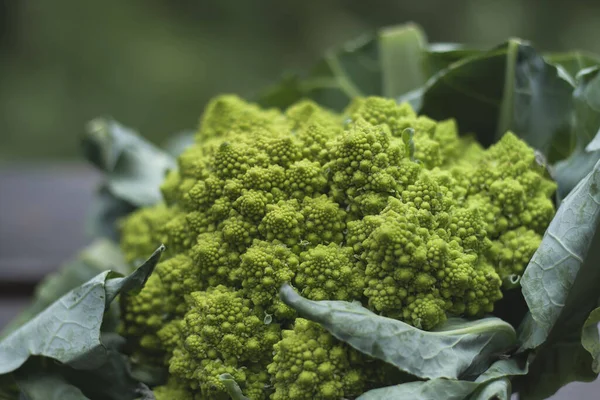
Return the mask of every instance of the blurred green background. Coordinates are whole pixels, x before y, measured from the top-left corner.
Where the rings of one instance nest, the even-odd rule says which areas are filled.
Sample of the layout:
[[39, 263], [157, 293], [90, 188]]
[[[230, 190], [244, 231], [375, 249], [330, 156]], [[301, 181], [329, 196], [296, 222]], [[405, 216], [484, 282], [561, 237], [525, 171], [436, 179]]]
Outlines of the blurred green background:
[[308, 68], [325, 49], [382, 26], [414, 21], [422, 25], [431, 41], [455, 41], [490, 46], [512, 36], [527, 38], [542, 50], [582, 49], [600, 53], [600, 2], [552, 0], [538, 1], [510, 0], [422, 0], [414, 1], [368, 0], [344, 1], [220, 0], [208, 1], [126, 0], [84, 1], [72, 0], [30, 1], [0, 0], [0, 160], [66, 160], [79, 158], [79, 136], [88, 120], [99, 115], [113, 117], [160, 144], [180, 129], [194, 128], [204, 105], [211, 96], [223, 92], [235, 92], [248, 97], [274, 80], [285, 70]]

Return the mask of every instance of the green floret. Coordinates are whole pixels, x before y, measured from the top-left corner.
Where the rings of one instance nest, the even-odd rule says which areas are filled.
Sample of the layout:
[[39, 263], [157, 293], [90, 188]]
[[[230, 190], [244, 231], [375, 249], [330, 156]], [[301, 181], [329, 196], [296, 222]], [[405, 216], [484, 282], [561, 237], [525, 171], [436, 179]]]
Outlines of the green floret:
[[212, 287], [221, 284], [227, 284], [230, 270], [238, 266], [240, 261], [238, 253], [225, 241], [221, 232], [213, 232], [211, 233], [205, 233], [198, 236], [196, 245], [192, 247], [189, 253], [190, 257], [199, 268], [198, 275], [198, 279], [204, 281], [207, 287]]
[[492, 246], [489, 250], [489, 257], [497, 266], [500, 276], [504, 278], [514, 275], [518, 276], [522, 275], [529, 261], [541, 243], [542, 237], [536, 232], [525, 227], [520, 227], [517, 229], [508, 231], [501, 235], [499, 239], [493, 242]]
[[315, 101], [304, 99], [292, 105], [285, 111], [285, 115], [290, 123], [292, 130], [298, 130], [310, 125], [317, 123], [329, 127], [341, 129], [340, 125], [342, 121], [340, 116], [328, 110], [321, 108]]
[[127, 296], [122, 300], [121, 333], [127, 337], [137, 338], [141, 347], [150, 354], [161, 353], [162, 349], [159, 338], [156, 334], [168, 320], [168, 314], [175, 311], [176, 305], [165, 301], [168, 294], [160, 278], [157, 274], [153, 274], [149, 278], [144, 287], [136, 296]]
[[187, 191], [186, 198], [186, 204], [188, 205], [188, 209], [193, 210], [201, 210], [207, 208], [223, 195], [224, 181], [215, 176], [211, 176], [203, 180], [199, 180]]
[[408, 103], [404, 103], [399, 105], [392, 99], [387, 99], [379, 97], [369, 97], [365, 98], [356, 98], [345, 112], [354, 121], [363, 119], [372, 125], [387, 125], [391, 132], [395, 136], [400, 136], [405, 127], [404, 120], [412, 120], [417, 117], [415, 113]]
[[201, 142], [210, 138], [228, 136], [235, 134], [252, 132], [258, 128], [273, 129], [284, 122], [279, 112], [275, 110], [263, 110], [256, 105], [247, 102], [235, 95], [224, 95], [216, 98], [207, 105], [200, 123], [201, 128], [197, 135], [196, 140]]
[[325, 244], [332, 243], [342, 243], [344, 239], [344, 233], [346, 226], [346, 213], [340, 206], [324, 194], [315, 198], [305, 197], [301, 206], [301, 212], [304, 218], [304, 222], [305, 228], [302, 236], [304, 240], [302, 244], [314, 246], [321, 243]]
[[429, 329], [438, 325], [446, 320], [445, 303], [442, 299], [431, 294], [425, 295], [420, 294], [413, 299], [409, 298], [406, 306], [403, 311], [403, 319], [406, 321], [410, 321], [416, 328]]
[[546, 230], [556, 211], [553, 201], [547, 197], [543, 197], [538, 195], [538, 196], [528, 199], [525, 211], [520, 216], [523, 225], [533, 230], [542, 236]]
[[166, 251], [166, 256], [176, 255], [184, 252], [191, 248], [194, 243], [194, 237], [189, 234], [190, 228], [186, 214], [178, 213], [165, 224], [157, 230], [163, 239], [163, 242], [166, 242], [170, 244], [169, 248]]
[[166, 239], [161, 235], [160, 231], [173, 217], [177, 215], [178, 210], [167, 207], [165, 204], [161, 203], [155, 206], [140, 209], [132, 213], [122, 222], [120, 227], [121, 237], [121, 248], [126, 260], [130, 263], [136, 264], [144, 260]]
[[277, 297], [281, 285], [289, 283], [310, 300], [360, 301], [374, 312], [430, 331], [452, 316], [479, 317], [492, 312], [505, 291], [512, 288], [530, 260], [556, 211], [552, 197], [557, 187], [536, 159], [536, 153], [510, 131], [487, 150], [471, 136], [459, 136], [455, 120], [436, 121], [415, 113], [409, 105], [378, 97], [356, 98], [342, 114], [336, 114], [304, 99], [284, 111], [266, 110], [232, 95], [217, 97], [206, 108], [194, 143], [178, 157], [178, 170], [169, 171], [161, 188], [165, 202], [133, 212], [121, 225], [121, 245], [128, 262], [137, 263], [147, 258], [162, 242], [168, 249], [140, 293], [122, 297], [122, 334], [129, 339], [134, 356], [159, 365], [169, 365], [169, 383], [155, 390], [161, 398], [228, 399], [219, 375], [230, 373], [249, 399], [350, 399], [370, 389], [399, 383], [398, 369], [371, 359], [337, 341], [316, 324], [301, 319]]
[[179, 156], [178, 161], [179, 175], [184, 179], [186, 178], [195, 180], [198, 179], [204, 179], [210, 176], [210, 170], [209, 163], [214, 151], [213, 147], [218, 143], [214, 141], [205, 142], [203, 146], [191, 146], [185, 149]]
[[300, 204], [296, 199], [285, 201], [280, 201], [276, 204], [267, 206], [267, 213], [258, 226], [259, 231], [264, 238], [270, 241], [277, 240], [292, 248], [297, 253], [300, 248], [300, 240], [304, 231], [304, 217], [300, 210]]
[[258, 228], [255, 221], [243, 216], [236, 212], [232, 212], [229, 217], [224, 221], [220, 227], [221, 228], [224, 241], [228, 243], [229, 246], [237, 251], [241, 254], [251, 245], [254, 239], [258, 238]]
[[494, 308], [494, 303], [504, 297], [500, 289], [502, 282], [494, 266], [488, 264], [484, 261], [480, 259], [474, 270], [471, 281], [471, 285], [464, 295], [460, 302], [456, 301], [454, 303], [455, 310], [462, 310], [464, 304], [464, 311], [458, 312], [452, 311], [458, 315], [463, 313], [469, 316], [481, 317], [486, 313], [491, 313]]
[[168, 304], [175, 306], [175, 312], [179, 315], [184, 315], [186, 308], [184, 298], [187, 294], [204, 288], [203, 282], [198, 279], [200, 268], [187, 256], [183, 254], [179, 254], [158, 264], [156, 268], [156, 273], [159, 277], [165, 292], [168, 297], [163, 300]]
[[380, 216], [368, 215], [362, 219], [348, 222], [346, 236], [346, 244], [353, 249], [354, 257], [359, 260], [364, 258], [365, 251], [364, 242], [375, 229], [383, 223], [383, 218]]
[[443, 163], [446, 164], [456, 161], [465, 157], [461, 153], [464, 140], [462, 142], [459, 136], [456, 121], [451, 119], [438, 122], [431, 138], [440, 143], [440, 153]]
[[285, 190], [289, 193], [291, 197], [301, 199], [306, 196], [310, 196], [322, 192], [327, 184], [327, 180], [319, 162], [314, 162], [304, 159], [305, 160], [294, 162], [286, 171], [286, 179], [284, 183]]
[[478, 208], [471, 207], [467, 208], [460, 208], [453, 211], [449, 220], [448, 231], [452, 238], [456, 240], [461, 245], [465, 251], [473, 251], [480, 254], [487, 249], [490, 245], [486, 229], [486, 224]]
[[271, 193], [273, 196], [279, 194], [283, 195], [282, 190], [284, 186], [285, 178], [285, 169], [278, 165], [273, 165], [265, 168], [261, 167], [256, 167], [250, 168], [242, 178], [243, 188], [260, 190]]
[[255, 240], [251, 247], [241, 256], [241, 262], [239, 267], [232, 270], [230, 276], [232, 281], [241, 283], [245, 296], [252, 300], [255, 306], [264, 308], [266, 312], [272, 313], [281, 318], [288, 318], [295, 313], [282, 303], [277, 296], [279, 288], [285, 283], [291, 281], [295, 274], [299, 263], [297, 256], [286, 246], [280, 243]]
[[223, 142], [219, 147], [215, 155], [212, 167], [217, 178], [222, 179], [235, 178], [239, 178], [244, 175], [249, 168], [254, 167], [266, 167], [268, 159], [254, 147], [250, 147], [245, 143], [233, 142]]
[[292, 106], [287, 110], [285, 114], [292, 123], [292, 131], [300, 142], [302, 154], [305, 158], [313, 160], [324, 161], [328, 156], [326, 149], [326, 145], [328, 141], [342, 133], [342, 118], [339, 116], [321, 108], [315, 103], [309, 100], [303, 100]]
[[325, 300], [329, 299], [340, 300], [353, 300], [361, 297], [364, 284], [362, 272], [355, 264], [352, 249], [347, 247], [341, 247], [333, 242], [327, 246], [319, 245], [300, 254], [300, 263], [294, 282], [304, 297], [314, 300]]
[[193, 292], [187, 302], [190, 308], [183, 319], [181, 330], [186, 344], [186, 349], [196, 357], [219, 358], [223, 360], [236, 360], [240, 362], [248, 361], [257, 362], [268, 354], [268, 350], [279, 338], [279, 326], [275, 324], [265, 325], [259, 311], [238, 292], [220, 285], [203, 292]]
[[[278, 324], [264, 324], [261, 311], [240, 293], [232, 289], [219, 285], [206, 291], [194, 292], [187, 298], [188, 310], [179, 325], [179, 331], [171, 330], [163, 335], [162, 340], [170, 344], [175, 340], [177, 344], [169, 361], [169, 369], [171, 374], [179, 379], [188, 381], [192, 387], [198, 387], [205, 398], [226, 399], [225, 389], [218, 376], [224, 373], [230, 373], [243, 389], [249, 374], [244, 370], [262, 366], [263, 370], [270, 358], [271, 348], [280, 338], [280, 329]], [[264, 373], [256, 373], [264, 378]]]
[[413, 182], [418, 173], [418, 164], [410, 162], [410, 166], [402, 162], [404, 155], [404, 145], [401, 141], [393, 140], [387, 126], [372, 126], [360, 118], [341, 136], [333, 143], [330, 155], [332, 160], [324, 166], [331, 176], [331, 192], [337, 202], [349, 205], [352, 212], [358, 215], [368, 215], [372, 210], [369, 203], [369, 209], [365, 211], [363, 197], [365, 193], [373, 192], [387, 196], [401, 192], [404, 187]]
[[164, 385], [153, 388], [153, 393], [156, 400], [203, 400], [199, 393], [195, 394], [190, 388], [187, 382], [178, 380], [174, 378], [170, 378], [165, 386]]
[[429, 174], [422, 174], [413, 185], [408, 185], [406, 189], [402, 191], [401, 196], [402, 201], [407, 204], [420, 210], [427, 211], [432, 214], [436, 214], [442, 211], [447, 211], [452, 204], [451, 199], [443, 196], [442, 190], [434, 179], [431, 178]]
[[304, 319], [297, 318], [293, 330], [283, 331], [283, 338], [274, 347], [275, 354], [272, 362], [268, 367], [268, 371], [273, 378], [273, 384], [275, 391], [271, 397], [272, 400], [334, 400], [356, 396], [364, 391], [365, 383], [362, 373], [353, 369], [350, 363], [350, 348], [336, 340], [317, 324]]
[[260, 221], [265, 216], [267, 209], [267, 204], [274, 204], [274, 198], [272, 194], [267, 192], [256, 190], [243, 190], [242, 195], [237, 198], [233, 204], [234, 209], [247, 219], [253, 221]]
[[363, 244], [365, 250], [365, 258], [367, 263], [365, 272], [367, 284], [364, 294], [369, 298], [369, 304], [378, 311], [391, 313], [402, 308], [403, 301], [408, 295], [408, 289], [415, 275], [414, 262], [418, 260], [425, 261], [426, 253], [425, 241], [429, 231], [420, 227], [416, 209], [405, 206], [402, 214], [395, 211], [387, 211], [383, 223], [372, 232]]
[[182, 178], [178, 170], [170, 170], [167, 174], [164, 181], [160, 187], [161, 193], [164, 199], [166, 204], [170, 205], [174, 204], [181, 199], [181, 192], [179, 191], [179, 187], [182, 183]]

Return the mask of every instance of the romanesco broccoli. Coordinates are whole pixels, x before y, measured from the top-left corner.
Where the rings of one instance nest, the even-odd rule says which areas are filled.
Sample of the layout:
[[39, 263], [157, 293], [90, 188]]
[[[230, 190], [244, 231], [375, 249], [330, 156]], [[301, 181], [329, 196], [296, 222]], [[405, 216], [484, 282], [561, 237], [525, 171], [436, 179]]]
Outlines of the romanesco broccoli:
[[228, 397], [218, 375], [230, 373], [250, 399], [348, 399], [385, 382], [371, 360], [336, 340], [316, 324], [299, 318], [278, 297], [278, 288], [287, 281], [308, 299], [360, 301], [374, 311], [429, 331], [451, 315], [479, 317], [494, 310], [494, 303], [502, 298], [502, 284], [522, 273], [555, 212], [551, 197], [556, 187], [536, 162], [534, 151], [510, 132], [487, 150], [469, 137], [459, 137], [454, 120], [436, 121], [416, 114], [409, 105], [378, 97], [358, 98], [340, 115], [323, 109], [311, 101], [301, 101], [283, 112], [263, 109], [231, 95], [215, 98], [205, 110], [195, 142], [178, 159], [178, 170], [169, 172], [162, 187], [164, 203], [136, 211], [122, 223], [122, 248], [129, 262], [142, 260], [162, 241], [169, 249], [141, 292], [123, 301], [123, 334], [136, 340], [140, 352], [169, 367], [170, 382], [156, 390], [157, 398], [219, 399]]

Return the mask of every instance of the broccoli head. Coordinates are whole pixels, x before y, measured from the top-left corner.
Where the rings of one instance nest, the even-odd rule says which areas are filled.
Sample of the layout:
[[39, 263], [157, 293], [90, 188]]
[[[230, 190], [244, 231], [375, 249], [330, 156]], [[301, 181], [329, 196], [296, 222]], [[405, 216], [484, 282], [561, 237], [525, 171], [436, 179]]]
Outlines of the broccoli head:
[[384, 381], [380, 372], [386, 369], [337, 341], [316, 324], [297, 318], [295, 312], [278, 299], [278, 289], [286, 282], [312, 300], [359, 301], [377, 313], [429, 331], [450, 316], [479, 317], [494, 310], [494, 305], [524, 271], [555, 211], [552, 196], [556, 187], [536, 161], [535, 152], [510, 131], [486, 150], [471, 137], [459, 135], [454, 120], [437, 121], [416, 114], [409, 105], [378, 97], [357, 98], [339, 115], [305, 99], [282, 111], [261, 108], [230, 94], [214, 99], [205, 109], [194, 143], [179, 156], [177, 170], [169, 172], [161, 188], [165, 202], [133, 212], [122, 224], [122, 248], [129, 262], [142, 260], [161, 242], [167, 246], [165, 257], [140, 293], [128, 296], [123, 303], [123, 333], [135, 341], [138, 349], [169, 368], [171, 379], [157, 391], [157, 398], [228, 398], [218, 375], [229, 373], [251, 399], [348, 399]]

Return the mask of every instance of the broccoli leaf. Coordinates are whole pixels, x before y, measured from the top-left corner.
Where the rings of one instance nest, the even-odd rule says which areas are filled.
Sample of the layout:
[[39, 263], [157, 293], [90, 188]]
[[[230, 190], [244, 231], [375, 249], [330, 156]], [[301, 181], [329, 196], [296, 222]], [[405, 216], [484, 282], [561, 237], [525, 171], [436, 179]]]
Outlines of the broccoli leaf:
[[[572, 322], [581, 311], [590, 310], [597, 297], [597, 286], [600, 281], [600, 270], [597, 266], [600, 259], [600, 253], [593, 244], [600, 218], [600, 163], [597, 163], [591, 173], [565, 198], [548, 228], [538, 249], [526, 269], [521, 280], [522, 291], [530, 311], [522, 327], [520, 338], [522, 342], [521, 350], [536, 348], [546, 342], [555, 324], [558, 330], [573, 330]], [[557, 323], [562, 316], [563, 322]], [[581, 325], [575, 329], [580, 331]], [[557, 330], [554, 334], [560, 336]]]
[[474, 371], [481, 369], [485, 370], [498, 356], [515, 344], [517, 335], [511, 325], [497, 318], [491, 317], [473, 321], [452, 319], [435, 331], [424, 331], [397, 320], [380, 316], [356, 303], [340, 301], [311, 301], [300, 296], [287, 284], [280, 289], [280, 296], [284, 303], [296, 310], [300, 316], [319, 323], [336, 338], [347, 343], [363, 353], [390, 363], [403, 371], [421, 378], [457, 378], [470, 375]]
[[[475, 381], [470, 381], [439, 378], [423, 381], [412, 382], [371, 390], [359, 396], [357, 400], [409, 399], [420, 400], [463, 400], [468, 398], [479, 400], [506, 399], [510, 398], [511, 388], [509, 378], [513, 376], [525, 375], [528, 371], [527, 363], [513, 358], [506, 360], [497, 361]], [[509, 397], [501, 397], [507, 394]]]
[[126, 278], [115, 277], [116, 273], [105, 271], [64, 295], [0, 342], [0, 375], [13, 372], [26, 362], [30, 356], [44, 356], [79, 369], [91, 369], [99, 366], [106, 361], [107, 350], [100, 341], [100, 333], [104, 312], [119, 291], [135, 290], [143, 284], [159, 260], [164, 249], [162, 245], [143, 265]]
[[600, 373], [600, 307], [592, 311], [584, 324], [583, 328], [581, 341], [583, 346], [591, 355], [593, 359], [592, 369], [596, 374]]

